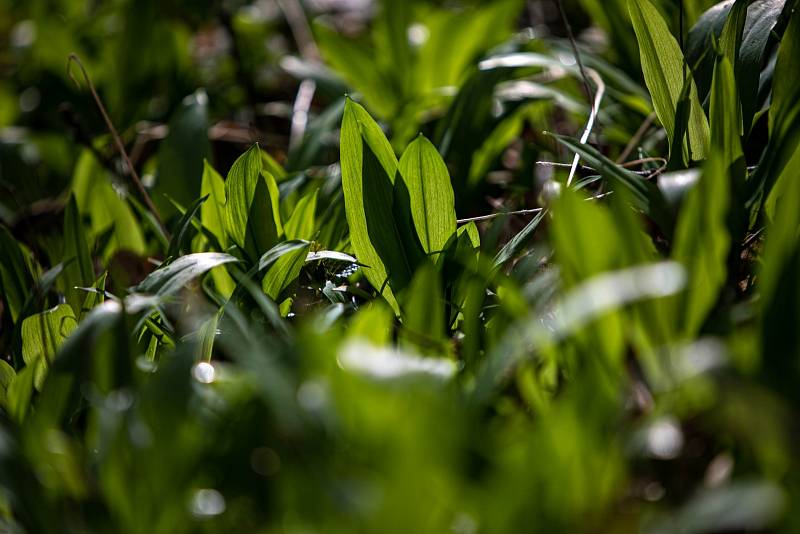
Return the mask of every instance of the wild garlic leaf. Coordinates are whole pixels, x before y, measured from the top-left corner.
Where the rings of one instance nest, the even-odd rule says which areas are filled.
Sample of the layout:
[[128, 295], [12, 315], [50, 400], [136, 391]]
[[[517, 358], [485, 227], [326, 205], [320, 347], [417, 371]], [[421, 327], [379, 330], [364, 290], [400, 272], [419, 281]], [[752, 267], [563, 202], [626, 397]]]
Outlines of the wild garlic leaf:
[[260, 255], [274, 245], [279, 235], [279, 230], [274, 218], [272, 193], [266, 179], [262, 174], [262, 159], [258, 145], [253, 145], [250, 149], [237, 159], [230, 170], [225, 183], [226, 203], [226, 231], [231, 241], [240, 247], [251, 261], [255, 261]]
[[420, 134], [406, 149], [399, 162], [400, 175], [405, 182], [409, 193], [412, 219], [423, 250], [429, 255], [437, 255], [444, 247], [456, 230], [455, 198], [447, 167], [433, 144]]
[[[675, 128], [675, 117], [684, 81], [684, 57], [677, 41], [670, 32], [666, 22], [653, 4], [646, 0], [629, 0], [628, 7], [639, 45], [643, 74], [652, 99], [655, 112], [667, 132], [668, 139], [672, 140]], [[688, 128], [688, 144], [681, 147], [671, 147], [671, 151], [682, 150], [684, 163], [705, 159], [708, 151], [709, 137], [709, 125], [697, 95], [697, 91], [692, 81]], [[686, 76], [691, 75], [686, 67]]]

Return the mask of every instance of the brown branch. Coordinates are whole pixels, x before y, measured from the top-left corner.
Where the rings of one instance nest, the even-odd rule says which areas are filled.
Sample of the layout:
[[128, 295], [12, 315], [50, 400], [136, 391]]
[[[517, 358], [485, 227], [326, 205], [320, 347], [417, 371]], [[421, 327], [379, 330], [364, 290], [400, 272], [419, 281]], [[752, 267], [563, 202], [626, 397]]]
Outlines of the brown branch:
[[139, 193], [143, 201], [161, 228], [164, 234], [168, 236], [167, 230], [157, 210], [131, 162], [120, 137], [109, 116], [100, 98], [88, 73], [77, 55], [72, 53], [68, 56], [67, 69], [67, 74], [79, 88], [81, 83], [72, 75], [71, 66], [73, 62], [77, 64], [90, 91], [96, 105], [100, 112], [117, 148], [127, 167], [127, 173], [131, 181]]
[[639, 143], [656, 118], [655, 112], [651, 112], [642, 123], [638, 129], [616, 161], [618, 164], [624, 161], [636, 147]]

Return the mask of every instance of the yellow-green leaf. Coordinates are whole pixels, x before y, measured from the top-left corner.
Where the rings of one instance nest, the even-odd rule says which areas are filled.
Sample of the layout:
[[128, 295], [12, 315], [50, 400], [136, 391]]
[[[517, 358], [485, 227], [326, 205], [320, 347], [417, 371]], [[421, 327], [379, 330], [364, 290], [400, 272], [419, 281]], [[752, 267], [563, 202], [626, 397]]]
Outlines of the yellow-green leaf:
[[58, 349], [71, 332], [77, 327], [77, 320], [70, 305], [62, 304], [53, 308], [26, 318], [22, 323], [22, 356], [26, 365], [34, 369], [34, 382], [36, 389], [40, 390], [50, 366]]
[[273, 205], [272, 194], [266, 178], [262, 175], [262, 158], [258, 145], [253, 145], [248, 151], [237, 159], [230, 170], [225, 184], [226, 202], [226, 231], [231, 240], [242, 249], [253, 262], [277, 241], [279, 232], [273, 213]]
[[[670, 32], [666, 22], [656, 8], [647, 0], [629, 0], [628, 7], [639, 45], [642, 67], [645, 81], [651, 96], [656, 114], [667, 132], [668, 139], [672, 140], [676, 126], [675, 117], [684, 82], [684, 58], [678, 43]], [[670, 151], [681, 150], [684, 162], [706, 159], [710, 136], [708, 122], [700, 103], [693, 80], [689, 96], [690, 104], [688, 127], [688, 146], [672, 147]], [[687, 69], [686, 75], [691, 76]]]
[[440, 252], [456, 230], [456, 219], [454, 194], [446, 165], [432, 143], [421, 134], [406, 149], [399, 162], [400, 175], [405, 182], [409, 193], [412, 219], [423, 250], [430, 255]]

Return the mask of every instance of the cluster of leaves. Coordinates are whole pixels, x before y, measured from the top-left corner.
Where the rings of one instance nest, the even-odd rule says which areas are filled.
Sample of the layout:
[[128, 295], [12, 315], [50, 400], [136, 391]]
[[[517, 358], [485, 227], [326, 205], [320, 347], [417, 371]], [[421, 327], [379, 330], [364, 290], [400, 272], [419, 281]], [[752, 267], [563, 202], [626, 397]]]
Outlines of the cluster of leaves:
[[[284, 74], [300, 82], [286, 142], [265, 137], [228, 161], [229, 143], [210, 137], [210, 118], [228, 106], [258, 116], [253, 99], [281, 90], [246, 81], [251, 62], [274, 64], [274, 58], [242, 54], [242, 42], [267, 40], [246, 24], [258, 6], [242, 6], [239, 18], [198, 6], [194, 21], [219, 15], [233, 38], [238, 89], [225, 89], [225, 69], [206, 78], [213, 86], [178, 99], [155, 151], [136, 137], [147, 192], [131, 187], [132, 170], [114, 158], [108, 136], [54, 140], [70, 156], [30, 155], [49, 146], [31, 116], [27, 141], [0, 139], [1, 186], [12, 193], [0, 206], [0, 528], [14, 532], [379, 531], [417, 532], [616, 531], [691, 532], [798, 529], [800, 517], [790, 504], [800, 496], [796, 410], [800, 399], [800, 179], [800, 18], [795, 0], [734, 0], [681, 12], [692, 24], [684, 47], [672, 2], [584, 0], [580, 3], [610, 37], [607, 50], [542, 34], [539, 25], [513, 34], [524, 3], [510, 0], [455, 8], [420, 2], [383, 2], [354, 39], [333, 12], [317, 18], [310, 29], [323, 62], [289, 53], [280, 60]], [[146, 112], [133, 91], [179, 64], [182, 84], [193, 76], [178, 52], [142, 49], [138, 61], [159, 58], [158, 72], [102, 70], [105, 51], [88, 64], [109, 77], [97, 81], [117, 122]], [[29, 179], [55, 160], [70, 176], [51, 184]], [[115, 46], [128, 57], [141, 40], [135, 23]], [[146, 22], [160, 8], [132, 17], [138, 2], [122, 3], [115, 14]], [[52, 58], [34, 46], [33, 55], [46, 73]], [[310, 86], [318, 108], [298, 109]], [[19, 42], [33, 22], [25, 19], [12, 30]], [[183, 3], [168, 1], [163, 8], [175, 18]], [[45, 30], [54, 24], [31, 3]], [[170, 28], [167, 17], [148, 34]], [[74, 27], [52, 33], [67, 40]]]

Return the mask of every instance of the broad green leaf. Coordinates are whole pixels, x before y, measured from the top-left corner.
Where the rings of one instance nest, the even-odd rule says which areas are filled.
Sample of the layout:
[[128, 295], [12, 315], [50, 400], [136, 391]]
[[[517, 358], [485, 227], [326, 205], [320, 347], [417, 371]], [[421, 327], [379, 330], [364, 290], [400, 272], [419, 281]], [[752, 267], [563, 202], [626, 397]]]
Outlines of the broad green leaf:
[[447, 167], [434, 146], [424, 136], [419, 135], [406, 149], [399, 162], [400, 175], [405, 182], [409, 191], [412, 219], [422, 247], [428, 255], [435, 255], [443, 250], [445, 245], [456, 230], [455, 199]]
[[769, 140], [756, 171], [749, 180], [752, 192], [748, 203], [752, 214], [750, 219], [755, 219], [764, 198], [768, 197], [775, 183], [782, 175], [784, 170], [800, 144], [800, 78], [797, 74], [796, 60], [800, 55], [800, 17], [793, 15], [786, 29], [778, 51], [773, 84], [772, 101], [769, 111]]
[[[762, 373], [784, 393], [797, 400], [797, 382], [800, 377], [800, 331], [796, 321], [800, 314], [800, 230], [800, 182], [794, 172], [790, 179], [785, 181], [780, 198], [776, 199], [774, 222], [770, 225], [764, 249], [762, 267], [758, 275], [761, 290], [760, 307], [762, 311], [761, 324]], [[795, 157], [794, 161], [800, 161], [800, 157]]]
[[475, 184], [483, 181], [492, 164], [512, 142], [518, 138], [524, 126], [524, 116], [521, 112], [517, 112], [501, 121], [484, 140], [482, 145], [474, 152], [469, 170], [468, 183]]
[[439, 354], [446, 350], [445, 342], [445, 304], [441, 287], [440, 274], [432, 262], [424, 262], [417, 270], [407, 292], [403, 304], [403, 325], [401, 338], [406, 346], [412, 346], [422, 353]]
[[[204, 169], [201, 184], [201, 196], [208, 196], [208, 200], [202, 204], [200, 216], [201, 224], [215, 236], [223, 250], [227, 250], [228, 245], [227, 234], [225, 230], [226, 219], [225, 202], [225, 183], [223, 179], [206, 160], [204, 164]], [[215, 288], [224, 297], [230, 297], [236, 285], [225, 269], [215, 269], [211, 273]]]
[[712, 84], [710, 109], [711, 125], [711, 142], [716, 151], [715, 155], [721, 157], [721, 162], [725, 170], [742, 158], [743, 154], [740, 133], [739, 102], [736, 90], [736, 85], [732, 65], [726, 56], [720, 56], [716, 62]]
[[316, 226], [315, 216], [317, 203], [318, 191], [317, 189], [313, 193], [303, 196], [298, 202], [286, 223], [284, 228], [287, 239], [311, 239], [314, 234]]
[[4, 360], [0, 360], [0, 406], [8, 411], [7, 398], [7, 390], [8, 388], [15, 378], [16, 374], [13, 367]]
[[[668, 139], [674, 139], [675, 117], [684, 81], [684, 61], [681, 49], [658, 10], [647, 0], [629, 0], [628, 7], [639, 45], [642, 67], [646, 83], [652, 98], [656, 114], [667, 132]], [[682, 150], [684, 162], [704, 159], [707, 153], [709, 140], [709, 129], [708, 122], [699, 101], [693, 81], [689, 96], [690, 102], [688, 133], [688, 146], [671, 147], [671, 151]]]
[[687, 292], [681, 297], [676, 319], [679, 328], [688, 339], [698, 334], [708, 314], [716, 302], [720, 291], [725, 282], [727, 273], [726, 261], [730, 243], [730, 238], [726, 224], [730, 198], [729, 174], [723, 161], [716, 154], [707, 161], [699, 181], [689, 193], [683, 204], [677, 224], [671, 257], [686, 267], [688, 278]]
[[169, 133], [159, 147], [157, 179], [153, 194], [153, 199], [162, 215], [175, 214], [175, 208], [166, 198], [171, 198], [183, 205], [188, 205], [200, 195], [204, 159], [210, 157], [211, 147], [208, 136], [208, 96], [202, 88], [184, 99], [169, 121]]
[[75, 315], [70, 305], [62, 304], [46, 311], [27, 317], [22, 324], [22, 353], [25, 364], [34, 369], [34, 383], [37, 390], [41, 390], [42, 384], [60, 346], [78, 324]]
[[262, 280], [262, 290], [273, 300], [278, 301], [281, 294], [287, 288], [297, 279], [306, 259], [310, 245], [307, 241], [301, 246], [292, 248], [278, 257], [267, 271]]
[[523, 318], [505, 333], [501, 342], [490, 351], [478, 375], [473, 395], [477, 402], [489, 400], [492, 391], [510, 376], [509, 371], [519, 365], [524, 360], [539, 356], [547, 347], [560, 342], [601, 318], [618, 309], [636, 302], [673, 295], [684, 288], [686, 280], [684, 268], [675, 262], [668, 261], [635, 266], [611, 272], [605, 272], [591, 277], [567, 293], [542, 315]]
[[474, 249], [480, 248], [480, 234], [476, 225], [474, 220], [457, 228], [457, 236], [459, 237], [466, 233], [472, 246]]
[[191, 229], [193, 225], [193, 220], [201, 206], [208, 200], [208, 196], [202, 196], [194, 201], [192, 205], [186, 210], [181, 210], [183, 213], [175, 226], [175, 229], [169, 243], [167, 254], [167, 258], [175, 258], [183, 251], [191, 252], [190, 244], [191, 238]]
[[262, 157], [258, 145], [253, 145], [250, 149], [236, 160], [230, 170], [225, 183], [226, 201], [226, 231], [231, 240], [242, 249], [251, 261], [255, 261], [261, 254], [273, 246], [278, 239], [279, 231], [273, 212], [273, 200], [267, 180], [262, 174]]
[[261, 151], [262, 161], [262, 168], [267, 172], [273, 176], [275, 180], [279, 182], [284, 180], [288, 176], [285, 170], [270, 154], [265, 151]]
[[136, 292], [140, 293], [163, 296], [173, 295], [179, 291], [189, 282], [193, 279], [218, 266], [240, 260], [228, 254], [207, 252], [190, 254], [180, 257], [171, 263], [152, 272], [138, 285], [134, 288]]
[[791, 3], [784, 0], [753, 0], [747, 9], [746, 21], [742, 31], [741, 41], [738, 50], [738, 58], [734, 68], [741, 103], [744, 129], [745, 136], [749, 133], [754, 117], [758, 112], [761, 106], [759, 94], [760, 90], [760, 77], [762, 70], [769, 60], [770, 54], [770, 47], [774, 31], [781, 16]]
[[309, 252], [306, 259], [306, 262], [311, 262], [315, 261], [328, 260], [338, 261], [355, 264], [359, 264], [358, 260], [352, 256], [338, 251], [320, 250], [322, 251], [317, 251]]
[[0, 248], [2, 252], [0, 256], [0, 290], [4, 304], [8, 307], [12, 320], [16, 322], [23, 308], [29, 292], [33, 285], [33, 279], [27, 265], [23, 251], [13, 236], [4, 226], [0, 226]]
[[89, 214], [93, 235], [98, 236], [113, 226], [113, 236], [104, 253], [104, 258], [110, 258], [115, 251], [122, 249], [141, 255], [145, 253], [146, 247], [142, 230], [130, 206], [113, 188], [107, 171], [101, 167], [89, 150], [85, 150], [81, 153], [75, 168], [72, 187], [80, 214]]
[[259, 260], [258, 265], [258, 270], [264, 270], [269, 268], [279, 259], [286, 254], [301, 249], [306, 248], [311, 244], [307, 241], [301, 240], [290, 240], [278, 244], [265, 253]]
[[280, 193], [275, 176], [263, 168], [261, 174], [265, 182], [269, 193], [270, 202], [272, 210], [272, 216], [274, 225], [275, 225], [278, 237], [281, 238], [284, 236], [284, 231], [280, 211]]
[[12, 418], [18, 423], [22, 423], [25, 418], [29, 408], [34, 389], [34, 380], [37, 369], [32, 366], [26, 366], [17, 373], [9, 385], [6, 391], [6, 402], [8, 411]]
[[431, 9], [421, 9], [417, 18], [428, 33], [428, 37], [422, 45], [416, 57], [417, 63], [416, 67], [418, 90], [428, 92], [444, 87], [458, 86], [463, 80], [465, 72], [473, 61], [481, 56], [486, 50], [505, 39], [514, 29], [515, 21], [524, 3], [517, 0], [502, 0], [477, 4], [475, 8], [459, 10]]
[[694, 74], [697, 82], [700, 98], [704, 99], [710, 89], [714, 67], [713, 40], [719, 38], [725, 55], [733, 65], [741, 104], [743, 135], [749, 134], [753, 118], [761, 104], [759, 100], [759, 81], [762, 70], [768, 60], [771, 37], [786, 4], [785, 0], [737, 0], [720, 2], [704, 13], [689, 33], [687, 44], [687, 57], [691, 66], [696, 67]]
[[372, 47], [363, 39], [356, 41], [345, 37], [329, 28], [317, 23], [314, 27], [314, 34], [325, 62], [351, 87], [356, 88], [364, 97], [369, 106], [378, 116], [389, 117], [395, 110], [395, 105], [400, 98], [392, 84], [376, 66], [374, 55], [371, 51]]
[[65, 286], [65, 295], [67, 303], [71, 306], [76, 315], [80, 315], [81, 305], [85, 296], [81, 290], [77, 288], [91, 285], [95, 279], [94, 270], [86, 239], [86, 232], [74, 196], [70, 195], [64, 218], [64, 250], [62, 261], [65, 266], [62, 279]]
[[344, 194], [346, 216], [350, 230], [351, 243], [358, 261], [370, 267], [364, 269], [365, 276], [398, 312], [394, 293], [403, 289], [410, 282], [417, 255], [422, 255], [422, 250], [412, 250], [413, 258], [406, 248], [395, 220], [395, 176], [397, 172], [397, 161], [391, 146], [378, 126], [361, 106], [348, 99], [343, 118], [340, 143], [342, 175], [342, 187]]
[[204, 197], [208, 196], [208, 200], [201, 205], [201, 223], [214, 234], [223, 248], [227, 248], [227, 234], [225, 231], [225, 183], [223, 179], [206, 160], [204, 163], [204, 168], [201, 183], [201, 196]]
[[375, 346], [383, 346], [387, 345], [392, 341], [395, 316], [391, 308], [379, 300], [374, 300], [359, 310], [354, 316], [348, 327], [347, 334], [349, 338], [359, 338], [369, 342]]

